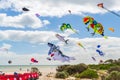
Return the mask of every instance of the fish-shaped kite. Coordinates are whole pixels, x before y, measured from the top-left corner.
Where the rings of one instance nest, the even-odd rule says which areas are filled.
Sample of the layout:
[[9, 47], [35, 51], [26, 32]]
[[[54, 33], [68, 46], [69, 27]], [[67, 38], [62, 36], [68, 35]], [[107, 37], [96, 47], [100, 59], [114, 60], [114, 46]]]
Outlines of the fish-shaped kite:
[[54, 35], [61, 41], [66, 42], [64, 43], [68, 44], [68, 40], [70, 39], [65, 40], [64, 37], [58, 34]]

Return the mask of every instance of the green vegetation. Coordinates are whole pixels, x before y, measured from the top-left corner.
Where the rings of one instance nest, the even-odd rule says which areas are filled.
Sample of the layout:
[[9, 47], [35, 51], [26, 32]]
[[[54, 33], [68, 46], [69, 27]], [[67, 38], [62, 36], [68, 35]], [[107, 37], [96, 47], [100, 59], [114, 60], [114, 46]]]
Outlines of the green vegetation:
[[[72, 76], [78, 78], [89, 78], [93, 79], [96, 78], [101, 77], [101, 79], [105, 78], [103, 79], [105, 80], [106, 77], [106, 80], [119, 80], [120, 78], [120, 59], [116, 60], [109, 59], [109, 60], [104, 61], [103, 64], [93, 64], [87, 65], [83, 63], [75, 65], [66, 65], [58, 66], [58, 68], [56, 70], [59, 72], [56, 74], [56, 78], [67, 78], [68, 76]], [[99, 72], [99, 76], [98, 74]], [[113, 77], [114, 76], [116, 77]]]
[[69, 73], [69, 75], [73, 75], [77, 73], [80, 73], [84, 71], [88, 68], [88, 66], [82, 63], [82, 64], [75, 65], [69, 66], [65, 68], [65, 71]]
[[98, 76], [97, 72], [91, 69], [88, 69], [84, 71], [85, 72], [80, 73], [79, 77], [82, 78], [88, 78], [93, 79], [94, 78], [98, 78]]
[[40, 75], [38, 76], [42, 76], [42, 74], [37, 67], [32, 67], [31, 70], [31, 72], [36, 72]]
[[103, 64], [99, 64], [95, 65], [96, 64], [87, 65], [90, 67], [88, 68], [99, 70], [107, 70], [111, 68], [111, 67], [120, 66], [120, 59], [116, 60], [108, 59], [110, 60], [106, 60]]
[[120, 80], [120, 72], [116, 71], [112, 71], [106, 78], [106, 80]]
[[82, 72], [88, 68], [88, 66], [82, 63], [81, 64], [75, 65], [68, 65], [58, 66], [58, 68], [56, 70], [59, 72], [64, 71], [68, 73], [69, 75], [73, 75], [77, 73], [81, 73]]
[[64, 79], [68, 77], [69, 75], [67, 72], [63, 71], [61, 72], [56, 73], [55, 77], [57, 78], [61, 78]]
[[120, 66], [113, 66], [115, 67], [111, 67], [108, 71], [110, 74], [112, 71], [116, 71], [120, 72]]

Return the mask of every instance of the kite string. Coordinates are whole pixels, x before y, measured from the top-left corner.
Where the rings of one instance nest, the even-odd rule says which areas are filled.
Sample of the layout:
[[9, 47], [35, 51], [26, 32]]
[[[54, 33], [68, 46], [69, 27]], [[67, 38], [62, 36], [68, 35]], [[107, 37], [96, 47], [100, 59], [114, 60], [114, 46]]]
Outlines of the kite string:
[[113, 14], [114, 14], [119, 17], [120, 17], [120, 15], [104, 7], [104, 9], [112, 13]]

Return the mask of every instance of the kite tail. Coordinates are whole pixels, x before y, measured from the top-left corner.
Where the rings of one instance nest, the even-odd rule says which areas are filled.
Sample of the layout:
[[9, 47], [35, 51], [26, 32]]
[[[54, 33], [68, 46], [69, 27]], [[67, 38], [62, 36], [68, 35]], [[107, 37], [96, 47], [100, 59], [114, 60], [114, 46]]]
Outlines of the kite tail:
[[81, 46], [85, 51], [87, 49], [80, 43], [77, 45]]
[[75, 30], [71, 28], [71, 30], [80, 36], [80, 34]]
[[120, 15], [104, 7], [104, 9], [108, 11], [117, 16], [120, 17]]
[[108, 36], [106, 36], [102, 33], [101, 35], [106, 39], [108, 39]]
[[66, 42], [64, 43], [68, 44], [69, 39], [68, 39], [64, 41]]
[[77, 60], [73, 57], [69, 57], [70, 60]]
[[106, 39], [108, 39], [108, 36], [102, 36]]

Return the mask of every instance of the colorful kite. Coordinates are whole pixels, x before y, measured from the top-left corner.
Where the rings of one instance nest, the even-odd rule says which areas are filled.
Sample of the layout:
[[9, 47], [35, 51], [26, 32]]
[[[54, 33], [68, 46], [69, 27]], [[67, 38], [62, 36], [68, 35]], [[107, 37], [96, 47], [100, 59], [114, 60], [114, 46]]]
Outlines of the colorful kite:
[[48, 51], [48, 55], [50, 55], [50, 56], [53, 60], [57, 60], [63, 62], [70, 62], [70, 60], [75, 60], [75, 58], [74, 57], [70, 57], [63, 54], [59, 49], [60, 48], [57, 48], [54, 44], [50, 43], [48, 43], [48, 45], [50, 48], [49, 53]]
[[98, 22], [94, 20], [95, 19], [89, 16], [87, 16], [83, 18], [84, 25], [85, 23], [86, 25], [89, 24], [87, 28], [88, 32], [90, 28], [92, 28], [94, 32], [90, 34], [92, 34], [94, 37], [95, 33], [102, 35], [104, 38], [107, 38], [107, 36], [104, 36], [104, 28], [101, 23], [98, 23]]
[[66, 31], [64, 30], [70, 29], [74, 32], [78, 34], [80, 34], [75, 30], [74, 30], [70, 24], [63, 23], [61, 27], [60, 28], [61, 31]]
[[120, 17], [120, 15], [104, 7], [103, 3], [100, 3], [96, 5], [101, 8], [102, 8], [115, 15], [119, 17]]
[[68, 40], [70, 39], [65, 40], [64, 37], [58, 34], [54, 35], [61, 41], [66, 42], [64, 43], [68, 44]]

